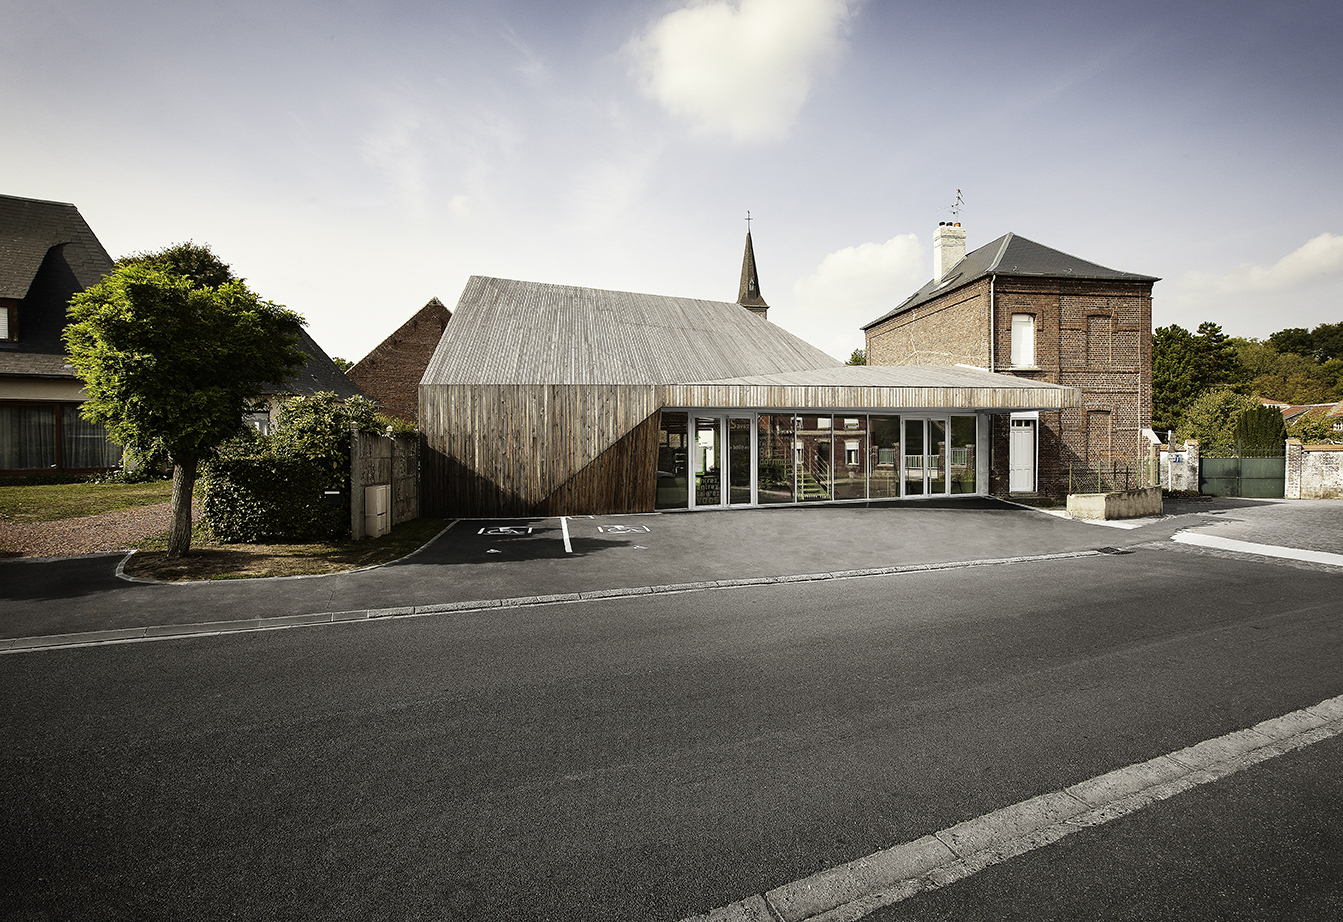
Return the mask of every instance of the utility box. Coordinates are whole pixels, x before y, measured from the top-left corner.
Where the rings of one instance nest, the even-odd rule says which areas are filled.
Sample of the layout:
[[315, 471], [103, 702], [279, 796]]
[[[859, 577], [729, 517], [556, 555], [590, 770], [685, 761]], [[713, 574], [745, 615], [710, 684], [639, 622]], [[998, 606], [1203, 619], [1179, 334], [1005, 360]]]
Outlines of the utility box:
[[389, 533], [391, 526], [391, 514], [390, 510], [391, 500], [389, 483], [364, 487], [364, 516], [365, 532], [368, 537], [376, 537]]

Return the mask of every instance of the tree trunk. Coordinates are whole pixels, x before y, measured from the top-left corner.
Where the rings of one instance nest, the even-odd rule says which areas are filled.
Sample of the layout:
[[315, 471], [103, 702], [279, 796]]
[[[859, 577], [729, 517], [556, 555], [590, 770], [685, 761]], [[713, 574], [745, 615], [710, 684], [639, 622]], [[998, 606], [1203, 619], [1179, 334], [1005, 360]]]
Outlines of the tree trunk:
[[190, 549], [192, 533], [192, 506], [193, 492], [197, 471], [197, 461], [193, 458], [175, 462], [173, 470], [173, 486], [171, 504], [171, 518], [168, 541], [167, 557], [179, 557], [187, 555]]

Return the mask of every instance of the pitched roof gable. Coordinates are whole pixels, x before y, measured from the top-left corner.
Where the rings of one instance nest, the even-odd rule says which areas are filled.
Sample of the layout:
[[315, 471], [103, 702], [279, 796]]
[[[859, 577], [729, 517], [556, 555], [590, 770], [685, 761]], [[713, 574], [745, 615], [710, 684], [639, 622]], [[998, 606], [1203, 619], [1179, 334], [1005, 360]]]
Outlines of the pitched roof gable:
[[841, 362], [738, 304], [481, 277], [470, 278], [445, 333], [422, 378], [424, 384], [662, 384], [838, 366]]
[[1156, 282], [1159, 278], [1111, 269], [1067, 254], [1013, 233], [1009, 233], [969, 253], [955, 265], [943, 280], [931, 280], [897, 307], [864, 326], [865, 330], [953, 290], [989, 276], [1028, 277]]
[[64, 244], [76, 244], [68, 249], [67, 260], [78, 282], [86, 288], [96, 283], [114, 267], [112, 260], [73, 204], [0, 195], [0, 298], [24, 299], [46, 255], [52, 247]]

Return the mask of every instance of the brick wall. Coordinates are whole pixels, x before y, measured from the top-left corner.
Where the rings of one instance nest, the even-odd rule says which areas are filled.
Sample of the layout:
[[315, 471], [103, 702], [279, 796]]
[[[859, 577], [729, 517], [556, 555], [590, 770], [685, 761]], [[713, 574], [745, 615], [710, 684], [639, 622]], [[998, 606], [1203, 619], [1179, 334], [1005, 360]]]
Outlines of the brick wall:
[[418, 388], [420, 380], [449, 321], [452, 313], [435, 297], [347, 372], [347, 376], [369, 397], [381, 404], [387, 413], [412, 424], [418, 424]]
[[[867, 332], [867, 355], [870, 364], [971, 364], [1038, 381], [1079, 387], [1083, 393], [1083, 407], [1040, 414], [1037, 476], [1040, 492], [1061, 495], [1067, 491], [1069, 466], [1107, 466], [1117, 462], [1139, 468], [1147, 452], [1140, 432], [1151, 424], [1151, 282], [1138, 282], [998, 276], [992, 283], [993, 308], [990, 312], [990, 279], [983, 279], [888, 320]], [[1035, 319], [1035, 365], [1016, 369], [1011, 364], [1012, 314], [1028, 314]], [[1008, 418], [995, 416], [992, 432], [991, 493], [1008, 492]], [[987, 332], [991, 313], [994, 331], [991, 367]]]
[[867, 363], [875, 365], [945, 365], [966, 364], [986, 367], [988, 363], [988, 280], [982, 280], [934, 301], [892, 318], [866, 332]]

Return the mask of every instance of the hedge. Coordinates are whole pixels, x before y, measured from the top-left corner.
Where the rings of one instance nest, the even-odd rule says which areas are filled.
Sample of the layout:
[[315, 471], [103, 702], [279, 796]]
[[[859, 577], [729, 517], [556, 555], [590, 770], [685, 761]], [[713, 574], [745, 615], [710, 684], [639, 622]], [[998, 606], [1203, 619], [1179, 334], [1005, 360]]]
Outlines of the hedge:
[[214, 537], [220, 541], [253, 543], [274, 539], [299, 540], [338, 538], [349, 534], [350, 514], [347, 491], [343, 489], [341, 506], [331, 506], [323, 502], [324, 490], [342, 487], [330, 482], [331, 477], [316, 460], [297, 457], [260, 456], [239, 458], [221, 458], [211, 462], [204, 472], [204, 516]]

